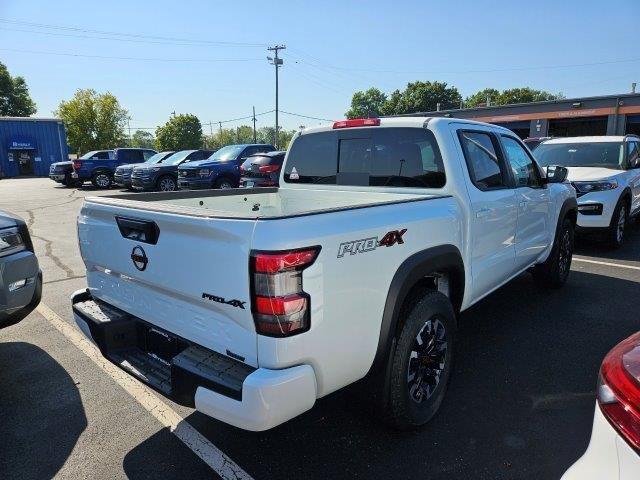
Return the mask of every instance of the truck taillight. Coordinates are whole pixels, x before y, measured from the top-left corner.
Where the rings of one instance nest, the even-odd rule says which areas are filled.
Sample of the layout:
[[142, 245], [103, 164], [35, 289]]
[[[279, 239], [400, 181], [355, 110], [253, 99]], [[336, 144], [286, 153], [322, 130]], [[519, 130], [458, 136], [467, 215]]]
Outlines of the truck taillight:
[[605, 358], [601, 367], [598, 390], [597, 394], [599, 407], [609, 422], [619, 433], [636, 451], [640, 452], [640, 332], [626, 339], [611, 350]]
[[334, 122], [333, 129], [350, 128], [356, 127], [373, 126], [378, 126], [381, 124], [379, 118], [363, 118], [359, 119], [351, 119]]
[[278, 171], [280, 167], [280, 165], [264, 165], [259, 167], [259, 172], [264, 173], [273, 173]]
[[257, 332], [263, 335], [278, 337], [284, 337], [307, 331], [310, 326], [310, 295], [303, 290], [303, 270], [311, 266], [317, 257], [320, 250], [320, 246], [286, 251], [274, 251], [270, 252], [260, 251], [253, 252], [250, 260], [252, 280], [252, 310]]
[[81, 167], [82, 163], [79, 161], [73, 161], [73, 169], [75, 170], [79, 170]]

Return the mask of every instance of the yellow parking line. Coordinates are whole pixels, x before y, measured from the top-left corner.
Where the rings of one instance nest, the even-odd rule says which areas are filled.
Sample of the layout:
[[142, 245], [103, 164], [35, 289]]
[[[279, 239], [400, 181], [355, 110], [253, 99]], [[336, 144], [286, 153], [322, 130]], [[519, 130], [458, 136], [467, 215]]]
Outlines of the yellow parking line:
[[93, 344], [77, 329], [67, 323], [46, 305], [41, 302], [36, 310], [63, 335], [108, 375], [158, 421], [168, 429], [223, 479], [236, 480], [253, 480], [248, 474], [191, 425], [174, 410], [160, 399], [152, 390], [120, 369], [103, 357], [97, 347]]

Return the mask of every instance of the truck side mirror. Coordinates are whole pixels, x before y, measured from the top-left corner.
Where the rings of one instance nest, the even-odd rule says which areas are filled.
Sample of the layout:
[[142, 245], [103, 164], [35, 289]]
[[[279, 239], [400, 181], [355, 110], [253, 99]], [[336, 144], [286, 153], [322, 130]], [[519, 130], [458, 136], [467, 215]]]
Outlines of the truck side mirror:
[[568, 174], [568, 169], [565, 167], [557, 165], [551, 165], [546, 167], [546, 177], [547, 183], [562, 183], [566, 181]]

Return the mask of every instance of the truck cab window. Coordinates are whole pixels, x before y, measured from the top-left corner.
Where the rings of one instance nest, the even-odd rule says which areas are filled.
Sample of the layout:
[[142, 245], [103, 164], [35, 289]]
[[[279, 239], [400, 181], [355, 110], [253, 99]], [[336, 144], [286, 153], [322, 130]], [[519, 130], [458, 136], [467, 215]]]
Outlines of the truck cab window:
[[507, 187], [508, 185], [506, 173], [498, 155], [497, 151], [492, 135], [487, 132], [482, 132], [460, 131], [459, 136], [468, 168], [471, 180], [476, 187], [481, 190], [488, 190]]
[[532, 159], [518, 141], [511, 137], [502, 135], [502, 142], [505, 152], [506, 158], [512, 170], [514, 176], [516, 188], [521, 187], [539, 187], [543, 185], [537, 168]]

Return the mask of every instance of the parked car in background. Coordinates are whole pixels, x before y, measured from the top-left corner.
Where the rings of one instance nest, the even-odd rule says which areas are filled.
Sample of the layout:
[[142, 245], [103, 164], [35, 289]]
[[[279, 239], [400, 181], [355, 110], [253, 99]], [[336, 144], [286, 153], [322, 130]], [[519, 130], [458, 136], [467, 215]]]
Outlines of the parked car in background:
[[186, 163], [198, 161], [208, 158], [213, 152], [210, 150], [183, 150], [174, 153], [160, 163], [156, 164], [145, 164], [134, 166], [131, 175], [131, 186], [134, 190], [145, 191], [172, 191], [177, 190], [178, 170], [179, 166]]
[[[114, 183], [120, 187], [130, 189], [132, 185], [131, 182], [131, 176], [134, 166], [139, 165], [137, 162], [133, 164], [128, 164], [122, 165], [116, 168], [114, 176]], [[174, 153], [174, 151], [164, 151], [155, 154], [142, 163], [146, 165], [152, 165], [160, 163]]]
[[266, 144], [240, 144], [222, 147], [205, 160], [200, 162], [195, 162], [181, 166], [178, 170], [178, 187], [182, 189], [210, 189], [214, 188], [225, 189], [238, 187], [240, 180], [240, 164], [250, 156], [259, 153], [274, 151], [276, 147]]
[[[66, 186], [79, 186], [83, 182], [73, 176], [74, 171], [73, 166], [73, 161], [63, 161], [51, 164], [49, 178]], [[76, 160], [109, 160], [114, 158], [114, 154], [113, 150], [97, 150], [88, 152], [81, 156]]]
[[613, 348], [606, 356], [601, 366], [597, 391], [597, 399], [590, 442], [585, 453], [563, 476], [561, 480], [636, 480], [640, 479], [640, 332], [628, 338]]
[[257, 187], [267, 187], [278, 186], [281, 167], [285, 157], [286, 151], [274, 151], [270, 152], [255, 154], [248, 157], [240, 167], [240, 173], [241, 177], [239, 186], [248, 188]]
[[553, 138], [551, 137], [530, 137], [523, 140], [523, 141], [531, 151], [535, 150], [539, 144], [546, 140]]
[[49, 178], [54, 181], [68, 187], [74, 186], [78, 183], [73, 180], [71, 176], [73, 172], [73, 164], [71, 160], [67, 161], [56, 162], [51, 164], [49, 174]]
[[21, 218], [0, 210], [0, 329], [12, 325], [20, 321], [36, 308], [40, 301], [42, 290], [42, 276], [26, 223]]
[[99, 345], [101, 353], [125, 370], [177, 401], [231, 425], [250, 430], [268, 430], [310, 409], [318, 399], [369, 375], [383, 418], [401, 430], [423, 425], [435, 415], [443, 401], [454, 362], [457, 315], [520, 274], [529, 270], [540, 287], [560, 288], [570, 275], [576, 207], [575, 189], [563, 182], [568, 171], [560, 166], [546, 176], [519, 138], [505, 128], [461, 119], [406, 117], [347, 120], [302, 131], [293, 139], [282, 168], [279, 188], [197, 192], [180, 191], [163, 195], [145, 194], [129, 198], [105, 196], [86, 198], [77, 222], [80, 250], [86, 268], [88, 287], [72, 295], [73, 314], [81, 331]]
[[535, 149], [534, 155], [542, 166], [557, 165], [568, 167], [568, 178], [576, 190], [578, 199], [578, 208], [577, 233], [601, 233], [608, 244], [615, 249], [623, 244], [625, 230], [630, 218], [640, 213], [640, 137], [632, 135], [625, 136], [604, 136], [557, 138], [544, 141]]
[[136, 148], [118, 148], [112, 151], [99, 151], [87, 158], [82, 157], [73, 161], [73, 169], [72, 178], [76, 180], [81, 184], [90, 180], [95, 187], [104, 188], [109, 188], [112, 184], [116, 168], [121, 165], [125, 164], [140, 163], [145, 161], [157, 153], [156, 150]]

